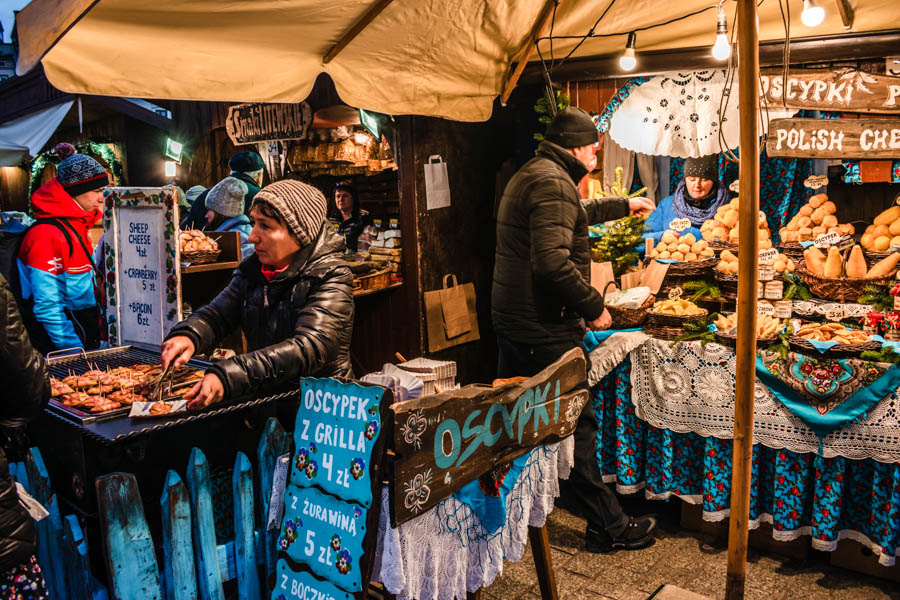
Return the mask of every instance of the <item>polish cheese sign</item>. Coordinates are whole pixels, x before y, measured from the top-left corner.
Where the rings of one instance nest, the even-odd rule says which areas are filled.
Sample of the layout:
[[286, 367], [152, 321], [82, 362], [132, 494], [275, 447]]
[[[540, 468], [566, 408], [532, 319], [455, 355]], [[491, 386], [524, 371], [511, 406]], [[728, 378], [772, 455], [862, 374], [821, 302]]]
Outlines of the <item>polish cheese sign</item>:
[[798, 119], [778, 119], [770, 121], [766, 148], [768, 156], [774, 157], [865, 159], [900, 158], [900, 120], [876, 119], [843, 119], [829, 120], [796, 118]]
[[873, 74], [852, 69], [836, 70], [790, 70], [786, 80], [781, 69], [767, 69], [760, 74], [761, 100], [770, 107], [784, 106], [789, 108], [879, 113], [900, 113], [900, 78]]

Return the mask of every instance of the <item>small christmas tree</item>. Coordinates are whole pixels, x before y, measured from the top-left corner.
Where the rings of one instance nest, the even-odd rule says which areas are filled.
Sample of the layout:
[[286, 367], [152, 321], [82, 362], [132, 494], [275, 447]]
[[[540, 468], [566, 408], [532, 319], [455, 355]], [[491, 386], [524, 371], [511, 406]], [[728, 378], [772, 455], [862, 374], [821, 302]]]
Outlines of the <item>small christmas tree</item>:
[[646, 230], [645, 223], [646, 217], [628, 216], [598, 227], [592, 227], [592, 232], [600, 235], [593, 240], [592, 257], [595, 262], [611, 262], [615, 276], [619, 277], [638, 262], [640, 254], [637, 250], [638, 246], [644, 243], [643, 234]]

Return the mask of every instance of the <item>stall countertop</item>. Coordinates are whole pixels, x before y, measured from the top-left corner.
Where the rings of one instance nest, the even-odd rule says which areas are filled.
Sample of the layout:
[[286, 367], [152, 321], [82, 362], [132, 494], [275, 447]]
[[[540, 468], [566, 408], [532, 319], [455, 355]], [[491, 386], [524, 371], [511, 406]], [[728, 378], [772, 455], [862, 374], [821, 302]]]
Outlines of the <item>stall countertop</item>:
[[87, 435], [107, 445], [133, 439], [161, 430], [201, 421], [222, 415], [267, 404], [276, 401], [289, 398], [298, 394], [299, 386], [291, 386], [286, 390], [257, 398], [241, 400], [224, 404], [201, 412], [184, 413], [173, 416], [156, 418], [134, 418], [126, 417], [93, 423], [79, 424], [52, 410], [44, 411], [49, 415], [75, 428], [82, 430]]

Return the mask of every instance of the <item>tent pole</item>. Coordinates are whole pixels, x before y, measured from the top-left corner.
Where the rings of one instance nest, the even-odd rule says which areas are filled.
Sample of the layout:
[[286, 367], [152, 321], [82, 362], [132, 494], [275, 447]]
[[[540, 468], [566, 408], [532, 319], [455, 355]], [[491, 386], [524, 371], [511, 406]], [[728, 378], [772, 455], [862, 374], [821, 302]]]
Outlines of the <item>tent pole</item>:
[[525, 46], [517, 55], [515, 61], [516, 67], [505, 83], [501, 96], [501, 104], [505, 106], [510, 96], [536, 47], [537, 42], [536, 40], [545, 34], [550, 24], [550, 20], [553, 14], [554, 7], [561, 3], [561, 0], [546, 0], [542, 9], [538, 15]]
[[361, 18], [346, 32], [341, 37], [328, 51], [323, 58], [323, 64], [329, 63], [371, 23], [393, 0], [378, 0], [375, 4], [371, 6]]
[[733, 466], [726, 588], [725, 600], [743, 599], [745, 582], [753, 434], [758, 274], [757, 261], [759, 246], [757, 231], [759, 208], [759, 139], [757, 131], [759, 64], [759, 54], [756, 0], [737, 0], [739, 109], [740, 113], [740, 152], [739, 269], [737, 315], [738, 331], [736, 350], [735, 404]]

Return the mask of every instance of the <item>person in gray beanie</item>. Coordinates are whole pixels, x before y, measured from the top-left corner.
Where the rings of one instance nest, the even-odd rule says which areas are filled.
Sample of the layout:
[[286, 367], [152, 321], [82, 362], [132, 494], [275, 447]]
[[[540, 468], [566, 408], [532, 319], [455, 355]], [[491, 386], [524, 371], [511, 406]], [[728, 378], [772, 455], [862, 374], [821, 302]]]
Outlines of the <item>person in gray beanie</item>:
[[207, 225], [206, 230], [218, 232], [237, 231], [240, 235], [240, 241], [243, 259], [254, 253], [254, 245], [248, 241], [253, 227], [249, 218], [243, 211], [243, 199], [247, 191], [247, 184], [235, 177], [226, 177], [212, 188], [206, 198], [207, 211], [206, 215]]
[[[354, 310], [352, 273], [343, 258], [345, 241], [326, 220], [326, 201], [319, 189], [293, 180], [285, 180], [263, 187], [255, 198], [249, 215], [253, 225], [249, 239], [256, 251], [236, 269], [229, 286], [208, 305], [196, 311], [172, 329], [162, 347], [162, 366], [183, 364], [196, 353], [207, 353], [239, 326], [246, 336], [248, 353], [217, 362], [207, 370], [206, 376], [185, 395], [191, 409], [203, 408], [221, 400], [265, 392], [307, 376], [352, 378], [349, 349], [352, 332]], [[285, 415], [285, 419], [293, 424], [293, 415]], [[214, 187], [208, 198], [216, 196]]]

